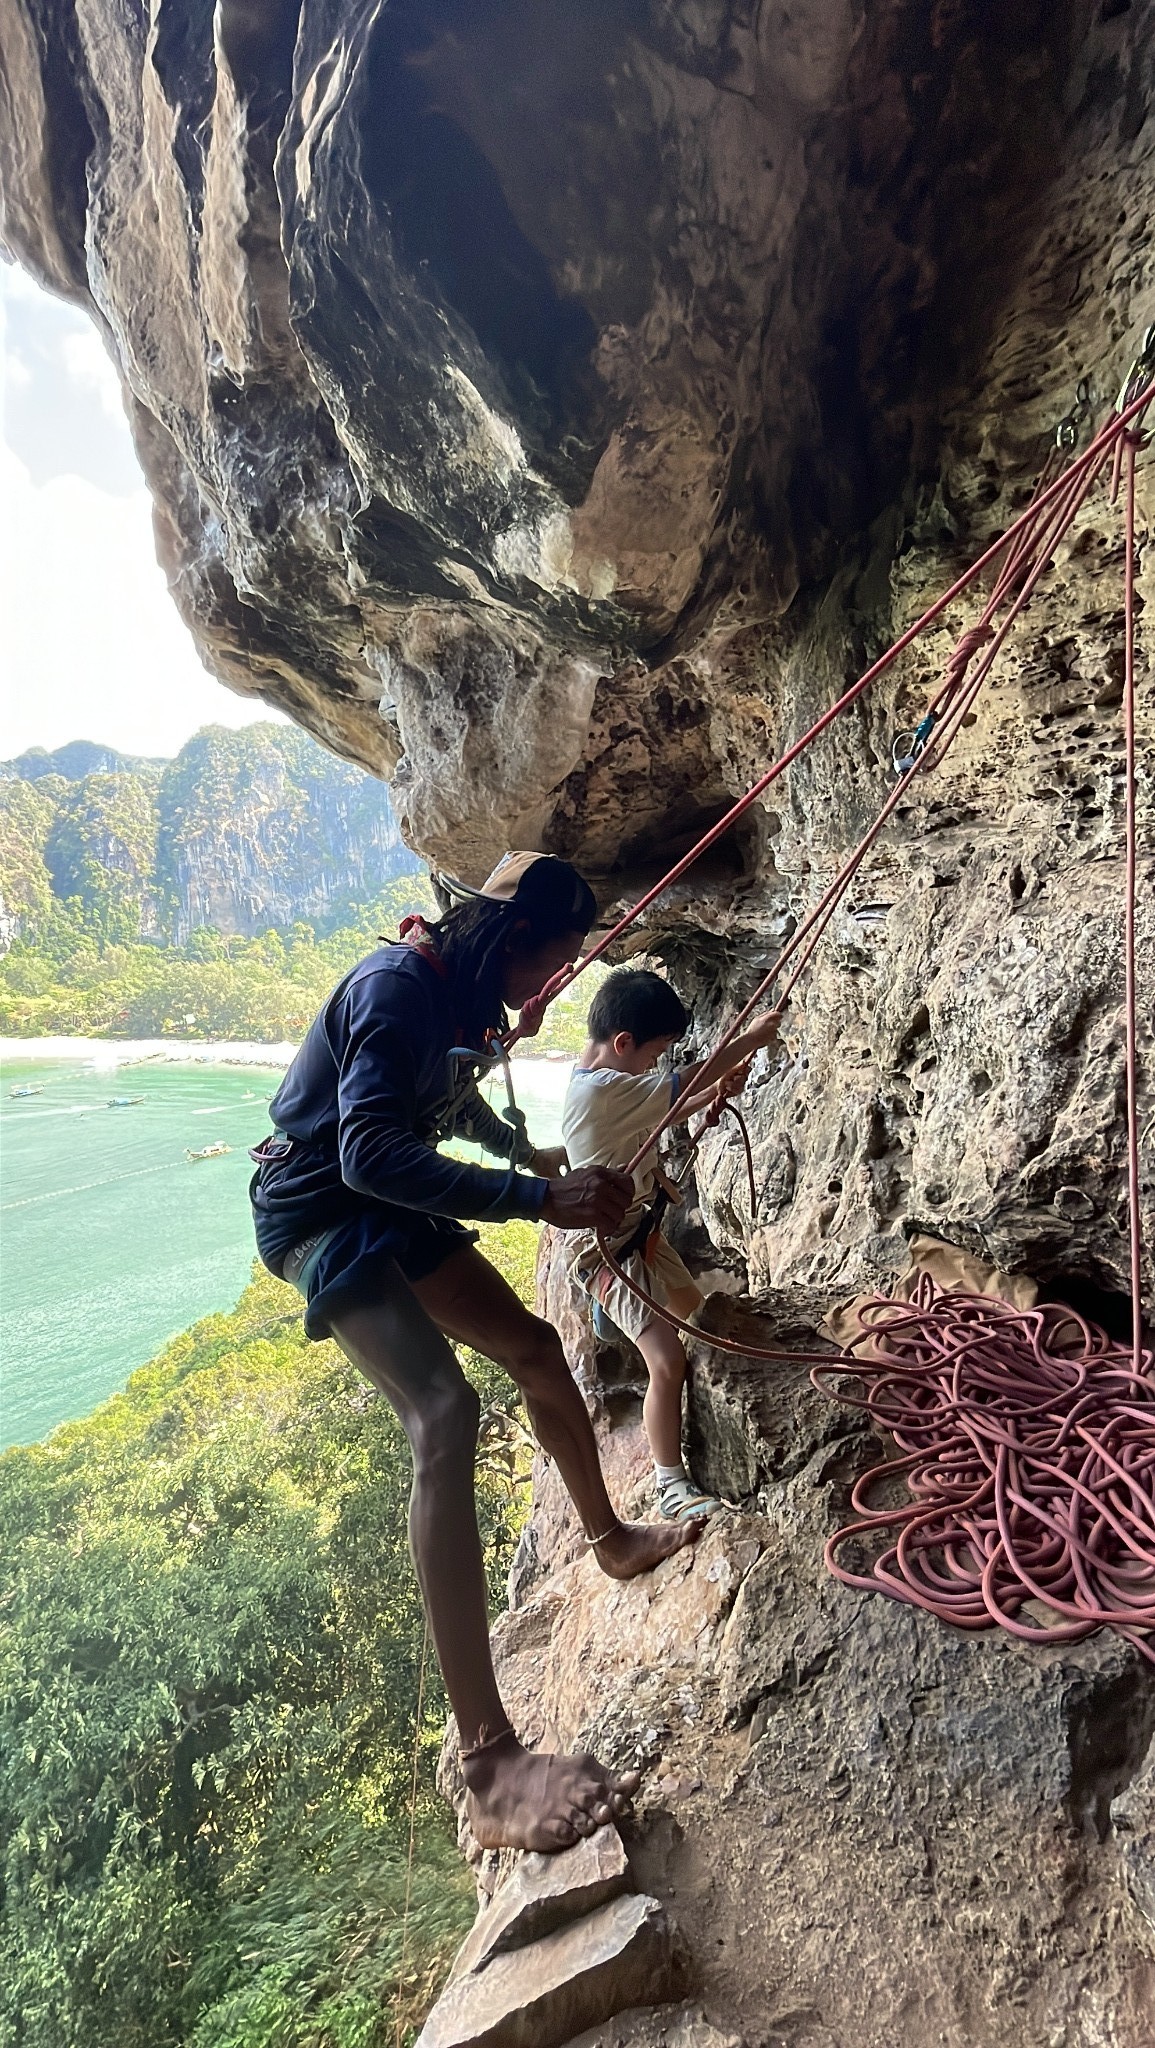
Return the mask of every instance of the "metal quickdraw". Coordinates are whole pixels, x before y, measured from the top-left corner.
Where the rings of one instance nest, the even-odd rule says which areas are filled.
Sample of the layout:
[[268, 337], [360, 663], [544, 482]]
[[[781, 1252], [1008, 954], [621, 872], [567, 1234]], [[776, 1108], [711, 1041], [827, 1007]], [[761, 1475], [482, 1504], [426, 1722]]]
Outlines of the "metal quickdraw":
[[499, 1033], [490, 1032], [487, 1042], [491, 1058], [502, 1065], [508, 1105], [501, 1113], [502, 1119], [513, 1128], [516, 1140], [514, 1157], [529, 1158], [534, 1148], [528, 1133], [526, 1114], [517, 1103], [513, 1084], [511, 1063], [507, 1049]]
[[931, 709], [924, 716], [915, 729], [895, 735], [892, 750], [892, 763], [895, 773], [900, 776], [910, 771], [921, 756], [938, 722], [939, 714]]
[[1123, 468], [1125, 446], [1140, 447], [1144, 442], [1143, 424], [1146, 410], [1145, 395], [1150, 395], [1150, 388], [1155, 380], [1155, 322], [1145, 330], [1140, 350], [1133, 361], [1123, 382], [1114, 412], [1119, 417], [1138, 405], [1137, 415], [1128, 433], [1117, 438], [1115, 446], [1109, 500], [1112, 506], [1116, 504]]
[[1140, 350], [1134, 359], [1122, 384], [1115, 409], [1117, 415], [1125, 412], [1155, 378], [1155, 322], [1145, 330]]
[[1081, 430], [1091, 413], [1093, 402], [1093, 395], [1090, 380], [1083, 376], [1077, 385], [1075, 403], [1071, 409], [1059, 422], [1055, 430], [1054, 443], [1056, 449], [1066, 453], [1072, 451], [1077, 444]]

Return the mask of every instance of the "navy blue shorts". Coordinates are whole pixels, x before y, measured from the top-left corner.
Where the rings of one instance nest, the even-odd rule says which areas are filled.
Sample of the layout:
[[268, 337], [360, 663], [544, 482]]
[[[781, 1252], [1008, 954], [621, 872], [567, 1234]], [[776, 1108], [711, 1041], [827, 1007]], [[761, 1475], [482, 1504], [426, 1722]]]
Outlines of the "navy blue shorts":
[[330, 1320], [349, 1308], [379, 1300], [397, 1271], [411, 1283], [425, 1278], [465, 1245], [477, 1242], [479, 1234], [455, 1220], [414, 1211], [400, 1224], [389, 1216], [368, 1209], [349, 1220], [306, 1238], [283, 1258], [283, 1279], [297, 1287], [306, 1300], [304, 1329], [309, 1339], [320, 1340], [331, 1335]]

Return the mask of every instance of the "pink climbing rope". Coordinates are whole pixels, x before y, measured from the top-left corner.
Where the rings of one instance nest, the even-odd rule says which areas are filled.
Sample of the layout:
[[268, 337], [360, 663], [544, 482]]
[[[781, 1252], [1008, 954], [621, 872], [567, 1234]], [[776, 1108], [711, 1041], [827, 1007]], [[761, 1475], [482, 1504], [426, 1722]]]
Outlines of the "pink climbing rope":
[[1135, 460], [1139, 434], [1129, 430], [1125, 435], [1125, 660], [1124, 705], [1126, 804], [1126, 846], [1124, 936], [1126, 1030], [1126, 1095], [1133, 1358], [1138, 1373], [1142, 1338], [1140, 1194], [1140, 1166], [1138, 1124], [1138, 1059], [1136, 919], [1138, 821], [1135, 710]]
[[[824, 1562], [839, 1582], [861, 1591], [879, 1591], [965, 1629], [1000, 1628], [1033, 1642], [1076, 1642], [1104, 1624], [1115, 1628], [1155, 1665], [1155, 1354], [1119, 1346], [1064, 1305], [1021, 1311], [991, 1297], [941, 1291], [924, 1275], [910, 1304], [877, 1298], [858, 1310], [867, 1357], [845, 1354], [811, 1370], [813, 1384], [836, 1400], [864, 1411], [902, 1454], [871, 1468], [850, 1495], [855, 1517], [827, 1541]], [[856, 1568], [842, 1561], [847, 1548], [876, 1542], [891, 1538], [873, 1561]], [[874, 1508], [871, 1494], [904, 1480], [907, 1500]]]
[[[914, 643], [985, 570], [1006, 553], [1001, 585], [1026, 552], [1025, 545], [1041, 513], [1091, 469], [1097, 477], [1105, 455], [1118, 451], [1122, 431], [1139, 418], [1151, 402], [1151, 390], [1145, 387], [1103, 425], [1083, 453], [1052, 481], [1046, 481], [1051, 457], [1032, 501], [1014, 521], [896, 641], [755, 782], [707, 832], [572, 966], [562, 969], [520, 1010], [518, 1025], [505, 1038], [507, 1049], [538, 1031], [547, 1007], [590, 965], [602, 957], [659, 898], [754, 805], [781, 774]], [[964, 635], [952, 659], [956, 665], [968, 636]], [[961, 664], [960, 674], [971, 657], [969, 651]], [[949, 667], [943, 688], [952, 680]]]
[[[840, 899], [915, 775], [939, 763], [962, 728], [1008, 633], [1109, 459], [1126, 478], [1125, 642], [1126, 856], [1124, 922], [1127, 1112], [1132, 1341], [1126, 1350], [1063, 1306], [1021, 1312], [991, 1298], [939, 1291], [924, 1275], [910, 1305], [879, 1296], [859, 1310], [869, 1357], [778, 1350], [701, 1330], [649, 1299], [599, 1238], [604, 1264], [670, 1326], [716, 1349], [773, 1362], [811, 1362], [813, 1384], [833, 1398], [865, 1410], [902, 1453], [867, 1472], [851, 1494], [856, 1518], [829, 1538], [826, 1565], [842, 1583], [911, 1604], [965, 1629], [1002, 1628], [1029, 1641], [1074, 1641], [1110, 1624], [1155, 1664], [1155, 1356], [1142, 1345], [1140, 1180], [1137, 1093], [1135, 626], [1135, 464], [1143, 411], [1154, 395], [1148, 382], [1097, 435], [1083, 458], [1046, 487], [987, 558], [1010, 542], [984, 614], [956, 645], [928, 718], [925, 751], [909, 761], [867, 832], [703, 1064], [695, 1088], [717, 1075], [725, 1050], [793, 959], [776, 1008], [780, 1013], [810, 961]], [[885, 656], [755, 788], [771, 780], [887, 664]], [[897, 1538], [858, 1571], [841, 1560], [846, 1548], [883, 1535]], [[902, 1477], [908, 1496], [902, 1504], [871, 1508], [871, 1492]], [[677, 1113], [673, 1109], [629, 1164], [634, 1172]], [[933, 607], [893, 652], [937, 615]]]

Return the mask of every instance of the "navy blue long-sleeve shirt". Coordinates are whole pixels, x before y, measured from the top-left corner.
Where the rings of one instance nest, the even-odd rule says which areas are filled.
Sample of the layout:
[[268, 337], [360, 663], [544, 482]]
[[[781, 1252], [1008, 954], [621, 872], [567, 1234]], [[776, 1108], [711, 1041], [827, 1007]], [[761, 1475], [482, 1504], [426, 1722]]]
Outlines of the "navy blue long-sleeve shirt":
[[251, 1189], [261, 1255], [275, 1269], [294, 1244], [355, 1214], [366, 1202], [453, 1218], [496, 1221], [540, 1216], [549, 1183], [535, 1176], [461, 1162], [440, 1154], [434, 1146], [455, 1131], [466, 1133], [500, 1156], [513, 1160], [522, 1148], [515, 1128], [498, 1118], [468, 1082], [469, 1067], [453, 1054], [460, 1032], [453, 982], [444, 968], [426, 950], [404, 943], [385, 946], [365, 959], [340, 983], [314, 1021], [270, 1106], [273, 1122], [287, 1144], [262, 1163]]

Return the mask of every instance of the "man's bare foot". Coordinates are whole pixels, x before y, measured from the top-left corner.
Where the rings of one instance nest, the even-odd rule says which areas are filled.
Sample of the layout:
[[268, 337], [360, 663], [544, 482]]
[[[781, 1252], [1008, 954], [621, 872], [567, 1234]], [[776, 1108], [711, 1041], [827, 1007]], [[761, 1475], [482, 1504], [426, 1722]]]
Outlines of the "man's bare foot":
[[699, 1539], [706, 1526], [705, 1518], [697, 1518], [675, 1523], [622, 1523], [592, 1544], [597, 1561], [608, 1575], [617, 1579], [626, 1580], [650, 1570], [664, 1559]]
[[469, 1823], [478, 1842], [485, 1849], [512, 1848], [554, 1853], [574, 1845], [580, 1836], [592, 1835], [600, 1826], [628, 1815], [641, 1776], [634, 1771], [615, 1778], [591, 1755], [540, 1754], [527, 1751], [511, 1731], [462, 1757]]

